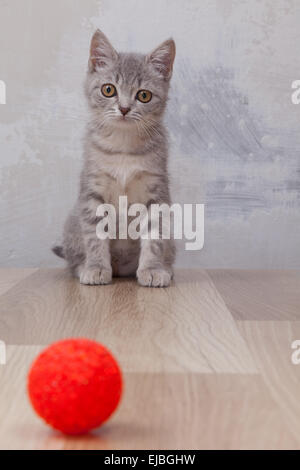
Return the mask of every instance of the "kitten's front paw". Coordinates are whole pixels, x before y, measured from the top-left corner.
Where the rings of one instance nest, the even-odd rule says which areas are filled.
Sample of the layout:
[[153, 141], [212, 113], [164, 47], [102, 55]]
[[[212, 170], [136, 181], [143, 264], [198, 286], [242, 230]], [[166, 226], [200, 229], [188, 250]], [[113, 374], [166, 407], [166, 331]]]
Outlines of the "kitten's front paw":
[[146, 287], [166, 287], [170, 285], [171, 279], [171, 273], [164, 269], [142, 269], [137, 271], [137, 279], [139, 284]]
[[90, 285], [104, 285], [109, 284], [112, 280], [112, 270], [101, 268], [103, 269], [97, 268], [83, 268], [83, 269], [80, 274], [80, 282], [81, 284]]

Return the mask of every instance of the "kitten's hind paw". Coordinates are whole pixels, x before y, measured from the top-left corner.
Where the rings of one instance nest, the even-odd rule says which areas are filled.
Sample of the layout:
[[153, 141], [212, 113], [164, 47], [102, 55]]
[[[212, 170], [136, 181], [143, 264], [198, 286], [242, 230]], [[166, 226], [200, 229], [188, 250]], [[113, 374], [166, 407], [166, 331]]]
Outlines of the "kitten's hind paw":
[[80, 282], [81, 284], [90, 285], [104, 285], [109, 284], [112, 280], [112, 270], [101, 268], [103, 269], [97, 268], [83, 268], [80, 274]]
[[172, 277], [170, 272], [164, 269], [142, 269], [137, 271], [137, 278], [138, 282], [141, 286], [148, 287], [169, 287]]

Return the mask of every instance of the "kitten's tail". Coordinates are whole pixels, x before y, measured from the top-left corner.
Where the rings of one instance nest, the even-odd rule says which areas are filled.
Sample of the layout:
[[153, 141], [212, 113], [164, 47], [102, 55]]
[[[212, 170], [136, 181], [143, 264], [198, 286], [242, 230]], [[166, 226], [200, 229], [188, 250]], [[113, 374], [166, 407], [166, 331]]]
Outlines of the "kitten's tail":
[[56, 245], [57, 246], [53, 246], [52, 249], [53, 253], [59, 257], [65, 259], [63, 248], [62, 246]]

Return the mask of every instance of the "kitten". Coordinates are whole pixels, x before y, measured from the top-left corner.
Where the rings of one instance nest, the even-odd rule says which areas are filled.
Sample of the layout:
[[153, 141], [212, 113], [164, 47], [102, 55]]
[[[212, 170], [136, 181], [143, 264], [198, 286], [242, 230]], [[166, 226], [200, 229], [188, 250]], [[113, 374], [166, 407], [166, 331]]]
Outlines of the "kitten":
[[146, 204], [150, 215], [151, 204], [170, 204], [170, 200], [167, 167], [168, 149], [166, 134], [162, 120], [167, 100], [169, 86], [175, 55], [175, 42], [171, 39], [166, 41], [148, 55], [128, 53], [117, 53], [103, 33], [97, 29], [91, 41], [89, 64], [85, 88], [91, 114], [85, 141], [84, 164], [81, 176], [79, 197], [74, 209], [66, 221], [62, 246], [53, 247], [54, 253], [65, 259], [82, 284], [92, 285], [107, 284], [111, 282], [113, 276], [129, 276], [136, 275], [139, 283], [143, 286], [164, 287], [170, 284], [175, 253], [173, 240], [160, 239], [156, 240], [146, 239], [135, 240], [129, 239], [101, 240], [96, 237], [96, 227], [100, 219], [95, 215], [98, 204], [105, 203], [113, 204], [117, 211], [119, 203], [119, 196], [128, 196], [128, 206], [134, 203]]

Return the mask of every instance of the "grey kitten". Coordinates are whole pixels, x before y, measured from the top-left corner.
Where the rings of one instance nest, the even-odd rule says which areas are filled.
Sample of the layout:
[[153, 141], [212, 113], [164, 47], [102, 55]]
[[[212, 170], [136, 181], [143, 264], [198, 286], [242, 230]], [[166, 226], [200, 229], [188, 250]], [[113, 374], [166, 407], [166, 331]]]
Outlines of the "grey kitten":
[[82, 284], [95, 285], [111, 283], [112, 276], [127, 276], [136, 275], [139, 283], [144, 286], [163, 287], [170, 284], [175, 253], [174, 245], [172, 240], [131, 239], [101, 240], [96, 237], [96, 226], [100, 219], [95, 213], [99, 204], [106, 203], [113, 204], [118, 211], [119, 196], [128, 196], [128, 206], [134, 203], [146, 204], [150, 215], [151, 204], [170, 204], [169, 186], [167, 168], [168, 148], [165, 130], [162, 119], [166, 105], [170, 80], [175, 56], [175, 42], [170, 38], [148, 55], [128, 53], [117, 53], [103, 33], [97, 29], [91, 41], [89, 65], [85, 88], [91, 114], [85, 141], [84, 160], [78, 200], [65, 225], [63, 243], [53, 248], [54, 253], [65, 259]]

